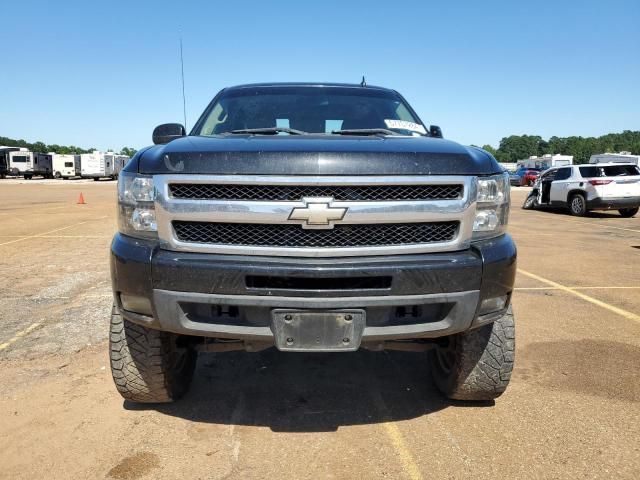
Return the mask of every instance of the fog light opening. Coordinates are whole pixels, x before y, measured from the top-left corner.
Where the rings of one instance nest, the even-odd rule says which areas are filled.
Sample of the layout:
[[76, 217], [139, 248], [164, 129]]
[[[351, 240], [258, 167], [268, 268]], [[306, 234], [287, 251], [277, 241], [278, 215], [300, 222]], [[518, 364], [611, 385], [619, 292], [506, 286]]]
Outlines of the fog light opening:
[[120, 293], [120, 300], [123, 310], [150, 316], [152, 315], [152, 310], [150, 301], [146, 297], [131, 295], [124, 294]]
[[506, 308], [508, 300], [508, 294], [503, 296], [495, 297], [484, 299], [481, 304], [480, 307], [479, 315], [483, 315], [500, 311]]

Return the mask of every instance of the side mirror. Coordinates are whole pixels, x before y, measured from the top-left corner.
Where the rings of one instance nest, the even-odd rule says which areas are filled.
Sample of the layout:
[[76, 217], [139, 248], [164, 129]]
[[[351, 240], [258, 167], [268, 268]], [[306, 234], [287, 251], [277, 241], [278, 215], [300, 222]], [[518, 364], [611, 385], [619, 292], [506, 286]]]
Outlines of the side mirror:
[[168, 124], [163, 124], [156, 127], [153, 132], [152, 137], [154, 144], [164, 144], [168, 143], [174, 139], [182, 137], [186, 135], [186, 131], [183, 125], [178, 123], [166, 123]]
[[443, 138], [442, 130], [439, 126], [431, 125], [429, 128], [429, 132], [430, 136], [437, 138]]

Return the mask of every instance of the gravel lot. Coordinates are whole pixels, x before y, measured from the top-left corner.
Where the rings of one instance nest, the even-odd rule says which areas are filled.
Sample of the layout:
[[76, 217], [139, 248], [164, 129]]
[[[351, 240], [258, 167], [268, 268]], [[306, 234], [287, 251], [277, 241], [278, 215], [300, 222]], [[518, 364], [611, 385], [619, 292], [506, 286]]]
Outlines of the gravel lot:
[[[494, 403], [478, 405], [447, 401], [436, 392], [424, 354], [389, 352], [321, 355], [285, 354], [270, 350], [257, 354], [228, 353], [200, 355], [192, 391], [179, 403], [167, 406], [137, 406], [123, 402], [110, 381], [106, 340], [111, 299], [107, 251], [115, 228], [115, 182], [1, 180], [0, 185], [0, 427], [0, 478], [113, 478], [117, 479], [246, 478], [640, 478], [640, 218], [624, 219], [611, 212], [578, 219], [561, 213], [523, 211], [519, 208], [528, 189], [514, 189], [510, 230], [519, 247], [519, 272], [514, 300], [517, 328], [516, 370], [509, 390]], [[81, 191], [87, 205], [75, 204]]]

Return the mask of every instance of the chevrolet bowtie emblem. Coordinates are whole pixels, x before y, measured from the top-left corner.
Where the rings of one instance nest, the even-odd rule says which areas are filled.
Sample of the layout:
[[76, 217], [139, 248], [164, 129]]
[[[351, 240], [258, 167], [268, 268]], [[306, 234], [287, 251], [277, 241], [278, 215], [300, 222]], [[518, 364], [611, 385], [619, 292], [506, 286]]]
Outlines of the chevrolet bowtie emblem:
[[303, 221], [302, 228], [333, 228], [333, 222], [342, 220], [347, 212], [348, 208], [332, 207], [331, 205], [333, 198], [304, 198], [305, 207], [297, 207], [292, 210], [288, 220], [296, 220]]

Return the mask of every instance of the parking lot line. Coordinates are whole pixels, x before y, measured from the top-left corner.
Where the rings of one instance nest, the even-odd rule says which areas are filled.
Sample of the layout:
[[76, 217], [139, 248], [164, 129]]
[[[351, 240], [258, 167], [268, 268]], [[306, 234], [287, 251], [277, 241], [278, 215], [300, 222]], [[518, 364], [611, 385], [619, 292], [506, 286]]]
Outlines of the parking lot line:
[[101, 216], [103, 217], [98, 217], [94, 219], [81, 222], [75, 224], [41, 233], [36, 235], [24, 236], [17, 239], [2, 243], [0, 243], [0, 246], [2, 246], [22, 241], [23, 240], [34, 238], [40, 238], [49, 234], [57, 232], [75, 227], [81, 225], [97, 220], [108, 218], [107, 216]]
[[21, 338], [27, 335], [42, 325], [40, 322], [38, 322], [31, 325], [25, 329], [19, 332], [11, 338], [6, 342], [0, 344], [0, 351], [4, 350], [17, 341]]
[[[37, 236], [39, 238], [81, 238], [85, 239], [106, 238], [112, 238], [112, 235], [46, 235], [42, 234]], [[16, 235], [0, 235], [0, 238], [12, 238], [21, 239], [25, 238], [24, 236]]]
[[386, 405], [379, 390], [376, 388], [372, 395], [375, 406], [384, 418], [382, 425], [394, 448], [398, 454], [403, 469], [411, 480], [422, 480], [423, 477], [417, 464], [411, 452], [404, 439], [402, 433], [396, 423], [390, 420], [390, 416]]
[[[629, 289], [631, 290], [636, 289], [640, 290], [640, 286], [567, 286], [567, 288], [574, 290], [608, 290], [623, 289], [621, 290]], [[513, 289], [516, 291], [525, 291], [548, 290], [562, 290], [557, 287], [550, 287], [517, 287]]]
[[535, 280], [571, 294], [600, 307], [608, 310], [633, 321], [640, 323], [640, 316], [626, 310], [614, 306], [594, 298], [578, 291], [574, 288], [568, 287], [548, 279], [539, 276], [530, 272], [518, 268], [518, 272]]
[[640, 233], [640, 230], [635, 229], [631, 229], [622, 227], [618, 227], [609, 225], [603, 225], [596, 223], [588, 222], [584, 222], [571, 219], [567, 220], [573, 223], [591, 226], [595, 226], [601, 228], [608, 228], [627, 231], [638, 233]]

